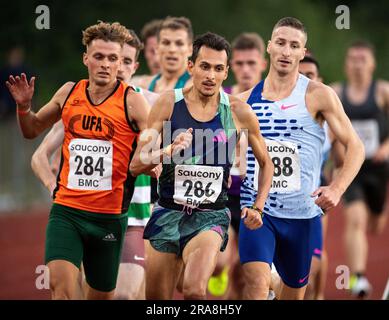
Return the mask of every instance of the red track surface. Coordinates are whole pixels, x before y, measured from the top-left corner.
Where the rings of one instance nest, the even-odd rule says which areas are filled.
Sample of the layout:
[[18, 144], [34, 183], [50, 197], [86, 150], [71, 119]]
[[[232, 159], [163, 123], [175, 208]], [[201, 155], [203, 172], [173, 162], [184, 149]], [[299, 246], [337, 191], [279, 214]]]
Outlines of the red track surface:
[[[0, 215], [0, 246], [1, 250], [0, 277], [0, 299], [50, 299], [49, 290], [38, 290], [35, 286], [36, 279], [39, 275], [35, 273], [36, 266], [43, 264], [44, 253], [45, 228], [47, 221], [49, 209], [36, 210]], [[335, 288], [336, 278], [340, 275], [336, 274], [336, 266], [346, 264], [345, 257], [343, 253], [343, 219], [341, 211], [337, 210], [330, 214], [327, 241], [329, 260], [328, 278], [326, 290], [326, 299], [351, 299], [346, 290], [339, 290]], [[387, 281], [389, 277], [389, 224], [381, 237], [369, 237], [369, 260], [367, 270], [367, 275], [374, 288], [371, 299], [381, 299]]]

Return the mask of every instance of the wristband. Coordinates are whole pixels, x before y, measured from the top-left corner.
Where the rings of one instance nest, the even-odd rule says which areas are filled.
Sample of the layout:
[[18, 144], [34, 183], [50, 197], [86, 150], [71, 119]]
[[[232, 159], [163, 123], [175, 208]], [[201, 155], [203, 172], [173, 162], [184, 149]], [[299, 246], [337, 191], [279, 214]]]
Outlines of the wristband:
[[256, 204], [252, 205], [251, 209], [257, 211], [261, 216], [262, 219], [264, 214], [263, 211], [261, 209], [256, 206], [254, 205]]
[[30, 107], [26, 110], [19, 110], [21, 109], [17, 108], [17, 113], [19, 116], [23, 116], [29, 114], [31, 110], [31, 107]]

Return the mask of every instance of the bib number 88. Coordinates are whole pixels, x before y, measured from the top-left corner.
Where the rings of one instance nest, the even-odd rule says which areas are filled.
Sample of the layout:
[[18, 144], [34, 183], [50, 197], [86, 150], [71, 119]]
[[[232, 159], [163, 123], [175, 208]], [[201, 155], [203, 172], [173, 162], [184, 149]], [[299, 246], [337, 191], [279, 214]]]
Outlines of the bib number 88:
[[283, 157], [281, 162], [281, 158], [279, 157], [273, 157], [272, 159], [274, 166], [274, 176], [277, 177], [281, 175], [282, 173], [282, 175], [287, 177], [293, 175], [292, 160], [290, 157]]

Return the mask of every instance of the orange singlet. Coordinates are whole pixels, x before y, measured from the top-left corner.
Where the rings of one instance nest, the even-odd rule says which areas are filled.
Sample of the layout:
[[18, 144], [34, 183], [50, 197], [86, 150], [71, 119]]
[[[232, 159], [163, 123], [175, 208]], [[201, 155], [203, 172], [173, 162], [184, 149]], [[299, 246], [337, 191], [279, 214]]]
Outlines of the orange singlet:
[[72, 89], [64, 104], [62, 111], [62, 120], [64, 124], [65, 132], [62, 148], [62, 155], [60, 169], [57, 181], [57, 186], [54, 192], [54, 203], [65, 205], [74, 208], [99, 213], [120, 214], [126, 212], [131, 198], [131, 193], [126, 189], [131, 188], [130, 179], [134, 179], [128, 172], [129, 165], [139, 132], [133, 128], [128, 118], [125, 99], [127, 91], [131, 88], [119, 80], [114, 90], [102, 103], [95, 105], [91, 102], [87, 89], [89, 80], [81, 80]]

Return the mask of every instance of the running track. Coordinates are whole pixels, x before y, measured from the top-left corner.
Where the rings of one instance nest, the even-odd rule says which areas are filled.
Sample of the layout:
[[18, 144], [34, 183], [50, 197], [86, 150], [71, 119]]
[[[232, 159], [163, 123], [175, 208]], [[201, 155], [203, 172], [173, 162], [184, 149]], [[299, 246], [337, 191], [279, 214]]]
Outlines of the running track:
[[[21, 212], [5, 213], [0, 215], [0, 250], [1, 254], [0, 273], [0, 299], [50, 299], [49, 290], [38, 290], [35, 286], [35, 281], [38, 276], [35, 272], [37, 266], [43, 264], [45, 232], [49, 209], [44, 208]], [[335, 286], [336, 279], [339, 275], [335, 271], [337, 266], [345, 264], [342, 241], [343, 219], [341, 212], [337, 209], [330, 213], [327, 243], [329, 258], [329, 267], [326, 291], [326, 299], [351, 299], [345, 290], [337, 290]], [[371, 299], [381, 299], [387, 281], [389, 277], [389, 224], [380, 238], [369, 237], [369, 260], [367, 274], [374, 288]]]

